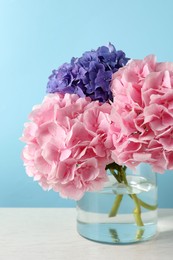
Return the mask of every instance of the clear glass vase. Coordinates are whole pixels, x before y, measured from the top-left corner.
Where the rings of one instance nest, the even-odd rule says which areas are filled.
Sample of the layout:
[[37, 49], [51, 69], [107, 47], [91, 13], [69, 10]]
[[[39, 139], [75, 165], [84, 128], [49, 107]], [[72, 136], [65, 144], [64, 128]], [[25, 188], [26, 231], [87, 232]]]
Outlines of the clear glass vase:
[[77, 230], [80, 235], [88, 239], [99, 242], [113, 244], [125, 244], [143, 241], [150, 239], [157, 234], [157, 187], [156, 174], [152, 172], [150, 166], [145, 164], [138, 166], [137, 170], [134, 174], [131, 170], [126, 169], [126, 181], [124, 182], [117, 181], [113, 175], [108, 172], [109, 181], [105, 183], [105, 187], [101, 191], [93, 192], [86, 192], [82, 199], [77, 202]]

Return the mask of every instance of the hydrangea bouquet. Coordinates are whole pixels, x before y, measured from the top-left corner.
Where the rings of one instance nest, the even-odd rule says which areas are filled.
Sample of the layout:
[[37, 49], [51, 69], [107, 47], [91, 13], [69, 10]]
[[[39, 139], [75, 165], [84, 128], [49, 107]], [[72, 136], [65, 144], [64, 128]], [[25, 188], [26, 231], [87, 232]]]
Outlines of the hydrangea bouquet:
[[[123, 51], [117, 51], [113, 45], [109, 43], [108, 47], [104, 46], [100, 47], [96, 50], [86, 52], [79, 58], [72, 58], [70, 63], [65, 63], [52, 73], [47, 84], [47, 94], [41, 104], [34, 107], [25, 126], [21, 140], [26, 143], [22, 153], [22, 157], [25, 165], [27, 174], [32, 177], [46, 190], [52, 189], [57, 192], [63, 197], [78, 200], [83, 196], [86, 191], [94, 191], [102, 189], [108, 178], [106, 170], [109, 170], [118, 182], [128, 185], [126, 177], [126, 167], [133, 169], [142, 162], [151, 165], [154, 171], [162, 173], [167, 169], [173, 169], [173, 63], [157, 63], [155, 56], [150, 55], [143, 60], [129, 60]], [[155, 209], [156, 205], [152, 206], [138, 199], [136, 194], [130, 195], [135, 204], [135, 219], [138, 226], [144, 225], [140, 215], [140, 207]], [[118, 195], [109, 216], [116, 216], [122, 197]]]
[[22, 155], [26, 168], [27, 175], [34, 177], [44, 189], [52, 189], [60, 193], [61, 196], [71, 198], [77, 200], [81, 198], [85, 191], [89, 191], [101, 189], [108, 178], [105, 171], [106, 165], [114, 161], [111, 158], [111, 150], [113, 146], [110, 130], [111, 121], [110, 117], [111, 111], [111, 103], [113, 99], [111, 88], [112, 75], [127, 63], [128, 59], [122, 51], [117, 51], [113, 45], [109, 44], [108, 48], [104, 46], [99, 48], [95, 51], [85, 52], [81, 58], [73, 58], [69, 64], [65, 63], [52, 73], [47, 84], [47, 92], [49, 93], [44, 99], [42, 104], [34, 107], [29, 117], [30, 122], [26, 123], [22, 139], [27, 144], [24, 149]]

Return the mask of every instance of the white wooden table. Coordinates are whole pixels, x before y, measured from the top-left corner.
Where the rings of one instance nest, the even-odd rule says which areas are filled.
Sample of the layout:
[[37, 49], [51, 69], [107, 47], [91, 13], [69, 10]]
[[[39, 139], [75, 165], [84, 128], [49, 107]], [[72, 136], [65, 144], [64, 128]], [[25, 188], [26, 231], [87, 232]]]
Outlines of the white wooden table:
[[159, 233], [157, 237], [150, 241], [137, 244], [127, 245], [123, 246], [102, 244], [90, 241], [79, 236], [76, 230], [76, 209], [50, 208], [0, 208], [0, 260], [117, 260], [173, 260], [173, 209], [159, 209], [159, 221], [158, 225]]

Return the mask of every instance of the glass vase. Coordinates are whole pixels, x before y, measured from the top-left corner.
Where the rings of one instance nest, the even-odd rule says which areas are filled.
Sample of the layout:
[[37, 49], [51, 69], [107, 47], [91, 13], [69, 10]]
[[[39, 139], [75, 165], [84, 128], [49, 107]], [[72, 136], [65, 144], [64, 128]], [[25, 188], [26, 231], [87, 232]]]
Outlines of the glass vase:
[[150, 239], [156, 235], [157, 231], [157, 185], [156, 174], [152, 172], [150, 166], [142, 164], [143, 165], [138, 166], [135, 173], [128, 169], [126, 169], [125, 177], [126, 181], [118, 181], [108, 170], [108, 181], [101, 191], [93, 192], [86, 192], [82, 199], [77, 202], [77, 230], [80, 235], [88, 239], [99, 242], [113, 244], [126, 244], [144, 241]]

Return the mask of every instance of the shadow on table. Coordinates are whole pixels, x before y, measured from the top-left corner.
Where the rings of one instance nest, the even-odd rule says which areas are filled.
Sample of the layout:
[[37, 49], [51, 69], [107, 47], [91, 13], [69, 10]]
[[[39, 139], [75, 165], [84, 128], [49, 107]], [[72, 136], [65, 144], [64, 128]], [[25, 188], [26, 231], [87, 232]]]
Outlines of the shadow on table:
[[158, 230], [159, 228], [158, 237], [157, 235], [156, 240], [167, 242], [168, 242], [172, 241], [173, 244], [173, 216], [173, 215], [171, 210], [168, 210], [164, 211], [160, 211], [159, 214], [159, 219]]
[[156, 238], [154, 239], [157, 240], [158, 240], [163, 242], [163, 240], [165, 245], [168, 241], [169, 244], [171, 240], [173, 245], [173, 230], [169, 230], [171, 231], [159, 231], [159, 232]]

